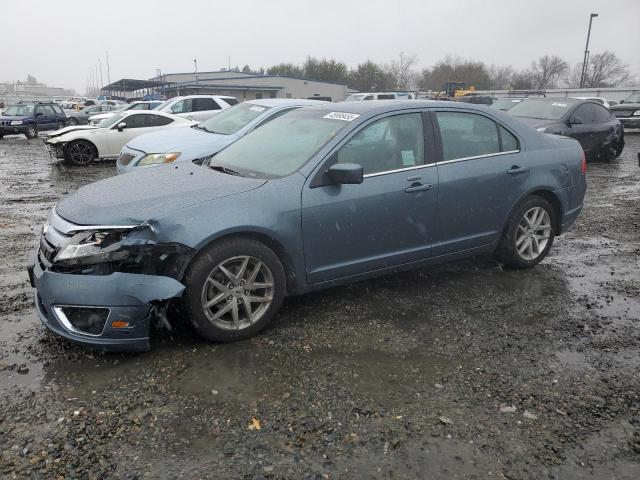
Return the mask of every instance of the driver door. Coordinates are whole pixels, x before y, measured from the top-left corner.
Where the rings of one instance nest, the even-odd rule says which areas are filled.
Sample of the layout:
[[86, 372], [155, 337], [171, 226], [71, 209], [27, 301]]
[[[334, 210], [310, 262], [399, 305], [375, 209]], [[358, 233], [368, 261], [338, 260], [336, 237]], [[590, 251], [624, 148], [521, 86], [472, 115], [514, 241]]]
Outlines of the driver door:
[[[302, 195], [302, 224], [305, 262], [309, 284], [317, 284], [430, 258], [434, 232], [434, 227], [437, 185], [437, 169], [434, 162], [432, 134], [428, 133], [425, 143], [425, 132], [432, 132], [429, 118], [418, 111], [387, 116], [367, 124], [353, 134], [350, 139], [329, 157], [311, 182], [305, 185]], [[316, 180], [332, 163], [357, 163], [363, 167], [364, 177], [362, 184], [336, 185], [325, 182], [316, 187]]]

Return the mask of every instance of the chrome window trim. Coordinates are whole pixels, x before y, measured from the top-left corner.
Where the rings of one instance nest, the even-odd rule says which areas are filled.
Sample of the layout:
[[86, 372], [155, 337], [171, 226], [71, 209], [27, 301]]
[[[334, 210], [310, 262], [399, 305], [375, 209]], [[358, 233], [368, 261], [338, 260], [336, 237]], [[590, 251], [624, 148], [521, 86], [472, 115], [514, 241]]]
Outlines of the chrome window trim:
[[[107, 307], [98, 307], [71, 305], [57, 305], [52, 307], [53, 310], [56, 316], [64, 328], [73, 333], [85, 336], [93, 337], [97, 337], [102, 336], [105, 330], [109, 317], [111, 313], [111, 309]], [[62, 309], [63, 307], [72, 308], [93, 308], [106, 309], [108, 313], [102, 331], [98, 334], [93, 334], [85, 332], [78, 330], [73, 326], [64, 313]]]
[[436, 166], [436, 163], [429, 163], [431, 164], [420, 165], [398, 169], [390, 170], [379, 172], [367, 174], [363, 175], [363, 178], [368, 178], [385, 175], [390, 174], [407, 171], [411, 171], [413, 170], [432, 167]]
[[475, 156], [458, 158], [439, 162], [436, 162], [436, 165], [442, 165], [459, 162], [470, 160], [485, 158], [496, 156], [500, 156], [508, 154], [518, 153], [522, 150], [510, 150], [512, 151], [498, 152]]
[[140, 225], [77, 225], [67, 221], [58, 215], [54, 208], [52, 210], [51, 216], [48, 222], [50, 226], [63, 233], [68, 235], [75, 232], [94, 230], [130, 229], [134, 229]]

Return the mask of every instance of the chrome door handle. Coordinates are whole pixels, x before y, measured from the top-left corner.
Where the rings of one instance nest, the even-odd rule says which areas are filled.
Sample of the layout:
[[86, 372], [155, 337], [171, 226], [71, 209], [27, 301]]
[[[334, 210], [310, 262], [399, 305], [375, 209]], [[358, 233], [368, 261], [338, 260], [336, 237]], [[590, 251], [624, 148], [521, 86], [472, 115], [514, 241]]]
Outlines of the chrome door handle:
[[507, 174], [518, 174], [525, 173], [529, 172], [529, 168], [527, 167], [512, 166], [507, 172]]
[[425, 191], [429, 190], [433, 188], [433, 184], [417, 184], [406, 188], [405, 191], [407, 193], [411, 193]]

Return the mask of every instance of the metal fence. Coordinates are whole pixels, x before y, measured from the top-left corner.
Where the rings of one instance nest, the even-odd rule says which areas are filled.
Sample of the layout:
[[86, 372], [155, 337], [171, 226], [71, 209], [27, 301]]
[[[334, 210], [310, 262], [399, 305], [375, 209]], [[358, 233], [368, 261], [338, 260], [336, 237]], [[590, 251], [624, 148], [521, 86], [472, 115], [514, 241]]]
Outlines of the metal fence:
[[[619, 102], [634, 93], [640, 92], [640, 85], [633, 87], [599, 88], [565, 89], [549, 89], [541, 90], [549, 97], [558, 97], [562, 98], [575, 97], [600, 97], [612, 101]], [[498, 97], [509, 96], [509, 90], [480, 90], [475, 92]]]

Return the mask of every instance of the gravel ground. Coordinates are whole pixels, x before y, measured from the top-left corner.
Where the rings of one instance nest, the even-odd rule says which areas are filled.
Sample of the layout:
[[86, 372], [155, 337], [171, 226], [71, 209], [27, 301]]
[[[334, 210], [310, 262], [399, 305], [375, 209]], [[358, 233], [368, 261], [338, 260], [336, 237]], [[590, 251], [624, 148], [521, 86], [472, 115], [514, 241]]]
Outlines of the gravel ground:
[[0, 478], [84, 479], [141, 478], [289, 479], [414, 478], [449, 479], [640, 479], [640, 171], [637, 158], [640, 136], [629, 134], [623, 157], [611, 163], [589, 165], [586, 207], [574, 230], [558, 239], [549, 258], [531, 271], [508, 271], [490, 258], [478, 258], [289, 299], [271, 328], [251, 340], [226, 345], [205, 343], [185, 332], [155, 332], [153, 351], [143, 354], [103, 354], [74, 346], [48, 333], [36, 319], [24, 265], [50, 207], [62, 196], [84, 184], [114, 174], [113, 163], [75, 169], [51, 162], [40, 141], [8, 136], [0, 142], [0, 395]]

